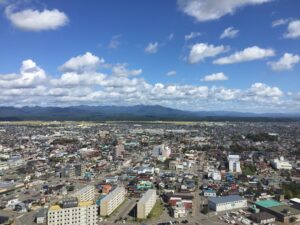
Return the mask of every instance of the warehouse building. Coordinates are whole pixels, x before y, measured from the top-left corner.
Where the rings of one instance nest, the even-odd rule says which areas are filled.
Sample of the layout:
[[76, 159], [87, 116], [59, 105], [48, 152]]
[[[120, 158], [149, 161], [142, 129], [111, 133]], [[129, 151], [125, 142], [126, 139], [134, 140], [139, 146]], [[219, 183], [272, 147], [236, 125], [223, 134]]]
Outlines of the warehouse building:
[[95, 187], [91, 185], [89, 185], [79, 190], [72, 194], [72, 197], [76, 197], [77, 198], [79, 202], [90, 201], [94, 201], [95, 199]]
[[212, 197], [208, 198], [208, 206], [210, 209], [215, 211], [218, 212], [230, 210], [238, 209], [247, 207], [247, 200], [238, 195], [229, 195], [231, 196], [216, 197]]
[[122, 204], [125, 199], [125, 188], [123, 187], [118, 187], [114, 190], [104, 198], [101, 200], [100, 207], [100, 215], [103, 216], [107, 216], [111, 214], [118, 206]]
[[137, 218], [142, 219], [146, 219], [149, 214], [154, 206], [156, 202], [156, 190], [152, 189], [149, 189], [143, 196], [139, 201], [137, 205]]
[[48, 211], [47, 222], [48, 225], [71, 225], [69, 224], [76, 225], [96, 225], [97, 223], [97, 214], [98, 210], [96, 205], [92, 201], [82, 202], [78, 202], [77, 198], [72, 197], [74, 198], [70, 198], [62, 200], [59, 204], [51, 206]]
[[294, 207], [292, 207], [284, 203], [270, 199], [268, 200], [264, 200], [255, 202], [255, 205], [262, 211], [267, 212], [275, 216], [277, 220], [278, 220], [286, 224], [290, 222], [292, 220], [300, 220], [300, 210]]

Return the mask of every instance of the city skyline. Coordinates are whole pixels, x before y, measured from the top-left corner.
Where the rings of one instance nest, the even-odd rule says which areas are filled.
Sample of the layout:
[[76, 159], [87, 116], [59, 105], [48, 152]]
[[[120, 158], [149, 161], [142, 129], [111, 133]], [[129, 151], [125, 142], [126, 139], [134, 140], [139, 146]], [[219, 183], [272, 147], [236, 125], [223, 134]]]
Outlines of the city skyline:
[[0, 51], [0, 106], [55, 106], [96, 105], [115, 105], [122, 106], [143, 104], [148, 105], [160, 105], [184, 110], [201, 111], [220, 110], [246, 112], [300, 112], [300, 44], [300, 18], [298, 14], [300, 3], [295, 0], [261, 0], [227, 1], [190, 0], [166, 1], [121, 1], [81, 2], [28, 1], [24, 2], [5, 0], [0, 2], [1, 15], [0, 26], [1, 38]]

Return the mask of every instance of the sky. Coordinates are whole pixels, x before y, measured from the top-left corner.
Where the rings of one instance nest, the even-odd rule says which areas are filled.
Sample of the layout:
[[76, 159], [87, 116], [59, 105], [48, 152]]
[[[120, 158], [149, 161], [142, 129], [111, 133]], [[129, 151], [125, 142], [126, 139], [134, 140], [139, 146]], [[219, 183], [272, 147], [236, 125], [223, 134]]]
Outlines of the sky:
[[57, 106], [61, 107], [83, 105], [160, 105], [183, 110], [202, 111], [276, 112], [296, 113], [300, 111], [300, 0], [134, 0], [104, 0], [98, 1], [68, 0], [0, 0], [0, 106]]

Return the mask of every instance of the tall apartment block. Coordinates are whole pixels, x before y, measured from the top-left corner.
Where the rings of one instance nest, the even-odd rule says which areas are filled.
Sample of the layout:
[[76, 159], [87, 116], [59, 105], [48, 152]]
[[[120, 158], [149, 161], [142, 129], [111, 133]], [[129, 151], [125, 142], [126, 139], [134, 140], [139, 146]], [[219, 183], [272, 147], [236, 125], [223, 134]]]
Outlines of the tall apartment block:
[[122, 204], [125, 199], [125, 188], [123, 187], [118, 187], [114, 190], [104, 198], [101, 200], [100, 207], [100, 215], [103, 216], [107, 216], [111, 214], [118, 206]]
[[156, 190], [152, 189], [149, 189], [142, 197], [139, 201], [137, 205], [137, 218], [142, 219], [146, 219], [149, 214], [153, 208], [156, 202], [157, 197], [156, 196]]
[[89, 185], [79, 190], [72, 194], [72, 197], [76, 197], [77, 198], [79, 202], [92, 201], [96, 200], [95, 199], [95, 187], [91, 185]]
[[77, 198], [74, 197], [62, 200], [59, 204], [51, 206], [48, 211], [47, 222], [48, 225], [71, 225], [69, 224], [76, 225], [96, 225], [97, 223], [97, 216], [98, 210], [97, 206], [93, 201], [79, 202], [78, 202]]

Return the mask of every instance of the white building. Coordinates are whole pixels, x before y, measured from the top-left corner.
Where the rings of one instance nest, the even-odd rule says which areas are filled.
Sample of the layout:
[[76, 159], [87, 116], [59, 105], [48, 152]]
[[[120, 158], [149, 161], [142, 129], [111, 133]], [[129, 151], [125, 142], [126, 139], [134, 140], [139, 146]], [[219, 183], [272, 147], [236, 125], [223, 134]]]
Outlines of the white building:
[[103, 216], [107, 216], [111, 214], [116, 208], [124, 202], [125, 198], [125, 188], [123, 187], [118, 187], [101, 200], [100, 207], [100, 215]]
[[238, 195], [229, 195], [231, 196], [216, 197], [212, 197], [208, 198], [208, 207], [213, 210], [217, 212], [225, 211], [230, 210], [238, 209], [247, 207], [247, 200]]
[[238, 155], [229, 155], [228, 158], [229, 167], [229, 171], [235, 173], [241, 173], [242, 171], [241, 172], [240, 161], [240, 156]]
[[72, 197], [76, 197], [77, 198], [79, 202], [90, 201], [94, 201], [95, 199], [95, 187], [91, 185], [89, 185], [79, 190], [72, 194]]
[[149, 189], [143, 196], [139, 201], [137, 205], [137, 218], [142, 219], [146, 219], [149, 214], [154, 206], [155, 205], [157, 196], [156, 195], [156, 190], [152, 189]]
[[280, 170], [290, 170], [292, 169], [292, 165], [287, 161], [283, 158], [285, 157], [280, 157], [280, 159], [275, 159], [271, 161], [271, 164], [273, 168]]
[[159, 145], [158, 145], [153, 148], [152, 155], [153, 157], [157, 157], [158, 160], [163, 161], [170, 157], [171, 153], [171, 149], [167, 146], [166, 146], [163, 144]]
[[208, 170], [208, 177], [211, 178], [216, 181], [221, 181], [222, 178], [221, 175], [220, 171], [215, 169], [212, 169]]
[[98, 213], [97, 205], [93, 203], [93, 201], [84, 202], [80, 202], [75, 198], [69, 198], [71, 199], [66, 199], [62, 201], [59, 205], [54, 205], [50, 207], [48, 211], [47, 222], [48, 225], [96, 225], [97, 223], [97, 211]]
[[187, 216], [187, 213], [184, 203], [180, 201], [181, 202], [177, 202], [176, 205], [177, 206], [172, 207], [173, 217], [176, 218], [182, 218]]

